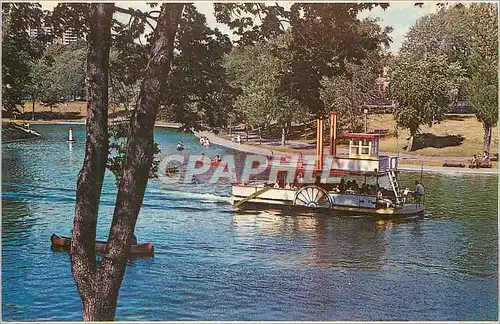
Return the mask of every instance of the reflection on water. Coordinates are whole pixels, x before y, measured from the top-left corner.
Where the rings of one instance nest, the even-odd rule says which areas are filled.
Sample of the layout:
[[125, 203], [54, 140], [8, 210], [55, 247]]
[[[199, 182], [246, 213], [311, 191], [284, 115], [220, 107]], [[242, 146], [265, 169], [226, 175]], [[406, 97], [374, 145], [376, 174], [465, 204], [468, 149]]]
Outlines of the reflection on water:
[[[195, 184], [168, 184], [160, 173], [160, 178], [149, 182], [136, 230], [139, 241], [152, 241], [155, 245], [155, 258], [130, 260], [120, 294], [117, 319], [130, 321], [223, 320], [300, 320], [306, 321], [342, 320], [496, 320], [498, 296], [497, 177], [477, 175], [452, 175], [424, 174], [427, 210], [423, 217], [400, 220], [378, 220], [369, 218], [312, 216], [276, 211], [231, 211], [230, 186], [226, 184], [210, 185], [201, 176]], [[78, 141], [70, 145], [66, 141], [67, 125], [35, 125], [44, 137], [31, 142], [2, 145], [2, 316], [7, 321], [73, 321], [81, 319], [81, 305], [71, 274], [68, 253], [51, 252], [49, 240], [51, 233], [69, 234], [72, 225], [76, 190], [76, 178], [83, 161], [85, 125], [72, 126]], [[187, 144], [183, 154], [204, 152], [208, 156], [229, 153], [225, 149], [214, 146], [202, 148], [192, 136], [158, 128], [155, 133], [163, 154], [174, 151], [178, 140]], [[97, 234], [99, 239], [105, 238], [109, 230], [116, 194], [115, 179], [108, 172], [104, 183]], [[412, 187], [413, 181], [420, 178], [419, 172], [403, 175], [403, 186]], [[236, 154], [236, 161], [242, 161], [244, 155]]]

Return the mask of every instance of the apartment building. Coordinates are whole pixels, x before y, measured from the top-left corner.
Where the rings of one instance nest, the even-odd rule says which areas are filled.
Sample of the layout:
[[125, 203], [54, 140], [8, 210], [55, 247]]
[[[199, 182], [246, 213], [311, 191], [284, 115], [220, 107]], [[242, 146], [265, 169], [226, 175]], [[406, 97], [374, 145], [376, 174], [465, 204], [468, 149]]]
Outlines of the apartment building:
[[[47, 46], [54, 44], [61, 44], [68, 45], [78, 40], [78, 37], [74, 34], [72, 30], [68, 29], [63, 32], [61, 36], [55, 37], [47, 37], [46, 42]], [[39, 29], [37, 28], [29, 28], [28, 30], [30, 37], [37, 37], [43, 34], [49, 36], [54, 36], [54, 30], [52, 26], [45, 26]]]

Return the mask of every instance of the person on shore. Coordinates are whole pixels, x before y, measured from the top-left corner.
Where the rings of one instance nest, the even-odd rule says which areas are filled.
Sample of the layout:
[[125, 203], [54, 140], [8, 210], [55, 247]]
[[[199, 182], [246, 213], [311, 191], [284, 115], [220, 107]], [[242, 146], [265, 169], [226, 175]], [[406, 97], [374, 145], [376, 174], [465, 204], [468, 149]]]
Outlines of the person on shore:
[[471, 165], [473, 168], [477, 167], [478, 163], [478, 160], [477, 155], [474, 155], [471, 161]]

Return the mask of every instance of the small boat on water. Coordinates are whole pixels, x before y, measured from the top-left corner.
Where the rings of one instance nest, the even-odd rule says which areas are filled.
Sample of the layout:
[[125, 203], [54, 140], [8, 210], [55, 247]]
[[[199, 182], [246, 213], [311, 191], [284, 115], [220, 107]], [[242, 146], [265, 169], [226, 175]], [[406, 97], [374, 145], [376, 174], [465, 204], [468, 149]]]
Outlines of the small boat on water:
[[[134, 257], [153, 257], [154, 253], [154, 245], [151, 243], [145, 243], [141, 244], [131, 245], [130, 254]], [[60, 251], [70, 251], [71, 239], [70, 237], [59, 236], [55, 234], [52, 234], [51, 239], [51, 244], [53, 249]], [[95, 246], [96, 252], [101, 254], [105, 253], [107, 242], [105, 241], [96, 241]]]
[[[420, 214], [424, 211], [424, 195], [414, 194], [412, 198], [408, 189], [401, 189], [398, 180], [399, 173], [398, 167], [398, 157], [379, 156], [379, 135], [364, 133], [347, 133], [343, 136], [349, 140], [349, 156], [336, 157], [335, 137], [335, 129], [330, 130], [331, 137], [329, 163], [323, 164], [323, 134], [322, 123], [318, 123], [318, 142], [315, 172], [313, 174], [313, 181], [304, 179], [305, 169], [299, 161], [298, 165], [289, 165], [289, 170], [283, 170], [286, 166], [286, 160], [281, 159], [281, 164], [276, 183], [269, 184], [262, 181], [248, 184], [238, 184], [232, 186], [233, 209], [244, 208], [282, 208], [290, 210], [305, 210], [336, 215], [347, 214], [363, 216], [382, 216], [386, 217], [401, 216], [408, 216]], [[286, 183], [285, 178], [288, 171], [294, 173], [294, 183]], [[336, 120], [330, 123], [335, 126]], [[329, 180], [324, 182], [322, 177]]]
[[208, 146], [210, 145], [210, 141], [207, 137], [203, 136], [204, 137], [200, 137], [199, 141], [202, 146]]
[[180, 168], [176, 166], [172, 166], [174, 167], [167, 167], [165, 170], [165, 174], [167, 177], [171, 177], [173, 175], [177, 174], [180, 170]]

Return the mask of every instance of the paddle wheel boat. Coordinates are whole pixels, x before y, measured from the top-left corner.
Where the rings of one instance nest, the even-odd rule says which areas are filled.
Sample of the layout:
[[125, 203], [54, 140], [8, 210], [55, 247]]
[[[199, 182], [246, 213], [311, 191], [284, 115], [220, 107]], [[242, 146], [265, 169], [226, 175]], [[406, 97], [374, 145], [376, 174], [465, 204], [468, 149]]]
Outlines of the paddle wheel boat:
[[[282, 208], [294, 210], [304, 209], [316, 212], [324, 212], [335, 215], [346, 214], [377, 216], [407, 216], [421, 214], [424, 210], [424, 197], [417, 195], [412, 196], [408, 189], [401, 190], [399, 183], [398, 157], [392, 157], [379, 155], [379, 135], [364, 133], [347, 133], [343, 136], [349, 140], [349, 156], [336, 157], [336, 134], [335, 129], [336, 117], [333, 111], [330, 116], [330, 153], [325, 160], [329, 163], [324, 164], [323, 147], [323, 130], [322, 121], [318, 120], [317, 165], [313, 174], [314, 182], [310, 183], [299, 181], [305, 171], [299, 159], [298, 167], [290, 166], [290, 170], [278, 172], [277, 182], [270, 185], [261, 181], [251, 184], [237, 184], [232, 187], [233, 209], [244, 208]], [[285, 183], [285, 172], [295, 172], [294, 183]]]

